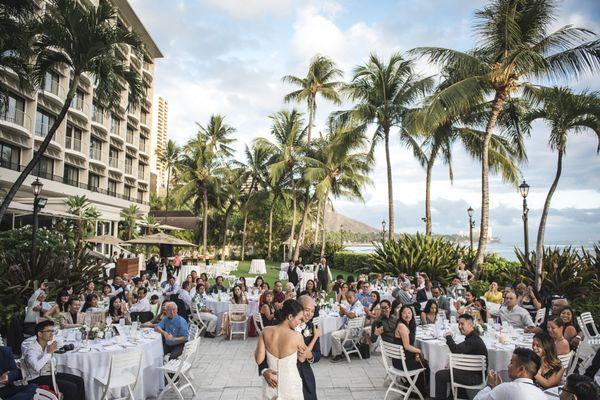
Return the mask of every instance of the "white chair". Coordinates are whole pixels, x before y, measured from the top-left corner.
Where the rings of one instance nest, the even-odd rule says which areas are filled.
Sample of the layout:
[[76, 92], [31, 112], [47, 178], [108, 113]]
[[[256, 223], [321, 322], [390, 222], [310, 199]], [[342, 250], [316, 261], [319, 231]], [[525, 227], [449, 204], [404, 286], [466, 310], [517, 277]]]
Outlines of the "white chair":
[[342, 351], [349, 363], [351, 363], [350, 354], [356, 353], [362, 361], [362, 357], [359, 350], [358, 345], [364, 326], [365, 316], [355, 317], [357, 318], [348, 319], [346, 330], [346, 334], [342, 342]]
[[203, 320], [201, 319], [200, 315], [200, 311], [197, 306], [197, 304], [193, 301], [192, 300], [191, 307], [191, 311], [190, 315], [191, 317], [191, 321], [198, 326], [199, 329], [198, 336], [201, 336], [204, 331], [204, 334], [207, 330], [207, 327]]
[[[475, 390], [483, 389], [486, 385], [486, 356], [478, 355], [454, 354], [452, 352], [449, 356], [449, 364], [451, 383], [451, 389], [454, 400], [458, 400], [458, 392], [459, 388]], [[476, 385], [468, 385], [455, 382], [454, 377], [454, 369], [465, 371], [475, 374], [481, 371], [481, 383]]]
[[[391, 381], [384, 398], [386, 400], [390, 392], [394, 392], [400, 394], [405, 400], [410, 398], [410, 394], [414, 392], [423, 400], [423, 397], [416, 385], [419, 374], [425, 370], [425, 368], [421, 368], [413, 370], [408, 370], [406, 366], [406, 359], [403, 347], [397, 344], [381, 341], [381, 351], [383, 363], [386, 373], [386, 377], [390, 377]], [[402, 363], [402, 369], [398, 369], [393, 366], [392, 359], [399, 359]]]
[[255, 328], [257, 333], [261, 333], [264, 328], [261, 314], [257, 312], [253, 314], [253, 320]]
[[561, 362], [562, 366], [565, 370], [566, 372], [569, 368], [570, 364], [573, 354], [573, 351], [569, 351], [568, 353], [562, 355], [558, 355], [558, 357]]
[[[40, 372], [40, 375], [44, 376], [51, 375], [52, 379], [52, 387], [53, 391], [57, 394], [59, 399], [63, 397], [60, 391], [56, 381], [56, 361], [53, 357], [45, 366], [44, 366]], [[24, 379], [28, 381], [32, 379], [31, 369], [23, 357], [18, 363], [20, 366]]]
[[534, 321], [535, 326], [538, 326], [544, 322], [545, 318], [546, 308], [542, 308], [538, 310], [537, 310]]
[[320, 328], [321, 318], [319, 315], [318, 317], [314, 317], [312, 321], [313, 321], [313, 325], [315, 326], [319, 326]]
[[590, 339], [592, 338], [599, 337], [600, 335], [590, 312], [584, 312], [577, 318], [579, 323], [580, 327], [586, 336], [586, 337]]
[[574, 373], [575, 373], [583, 348], [583, 343], [580, 343], [577, 347], [577, 348], [573, 355], [572, 355], [568, 369], [565, 370], [564, 377], [566, 377]]
[[39, 388], [37, 388], [33, 398], [33, 400], [59, 400], [59, 397], [58, 397], [53, 393], [47, 390]]
[[187, 387], [191, 388], [194, 397], [196, 394], [196, 390], [187, 375], [191, 368], [193, 359], [197, 351], [199, 339], [189, 341], [184, 345], [184, 349], [181, 356], [177, 359], [171, 360], [160, 368], [163, 372], [167, 384], [164, 389], [159, 395], [158, 400], [162, 399], [165, 394], [170, 390], [174, 390], [179, 400], [185, 400], [182, 393]]
[[129, 394], [118, 399], [134, 399], [134, 395], [133, 390], [137, 384], [139, 374], [141, 367], [142, 355], [142, 351], [132, 351], [130, 352], [120, 352], [111, 355], [110, 367], [107, 376], [103, 378], [96, 377], [95, 380], [99, 382], [103, 390], [101, 398], [103, 400], [109, 399], [111, 389], [114, 389], [126, 387]]
[[199, 338], [200, 330], [200, 328], [195, 323], [191, 322], [190, 322], [188, 326], [188, 341], [191, 341], [196, 339]]
[[[230, 336], [231, 341], [233, 334], [242, 334], [246, 341], [247, 327], [247, 304], [229, 304], [229, 314]], [[233, 314], [244, 314], [244, 319], [237, 321], [232, 319]], [[243, 330], [237, 330], [233, 329], [237, 326], [241, 326]]]

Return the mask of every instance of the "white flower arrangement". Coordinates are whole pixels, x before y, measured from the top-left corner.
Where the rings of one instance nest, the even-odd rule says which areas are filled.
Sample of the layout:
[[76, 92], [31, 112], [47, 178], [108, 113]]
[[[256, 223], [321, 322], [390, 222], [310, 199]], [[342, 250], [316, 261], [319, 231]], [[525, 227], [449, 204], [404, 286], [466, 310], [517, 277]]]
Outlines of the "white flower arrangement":
[[305, 328], [302, 333], [304, 337], [310, 337], [312, 335], [312, 331], [308, 328]]
[[480, 323], [476, 323], [474, 326], [475, 331], [481, 336], [482, 335], [487, 331], [487, 324], [483, 323], [479, 324]]
[[461, 306], [464, 306], [466, 303], [466, 299], [463, 297], [460, 296], [456, 298], [456, 301], [460, 303]]

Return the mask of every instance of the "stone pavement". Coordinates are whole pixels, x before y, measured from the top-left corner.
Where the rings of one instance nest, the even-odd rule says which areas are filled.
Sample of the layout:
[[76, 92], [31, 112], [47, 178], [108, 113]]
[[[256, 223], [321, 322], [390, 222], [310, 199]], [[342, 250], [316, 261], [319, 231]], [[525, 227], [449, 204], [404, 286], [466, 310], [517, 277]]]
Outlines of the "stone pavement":
[[[193, 400], [261, 400], [262, 378], [258, 376], [257, 367], [254, 360], [254, 354], [257, 338], [249, 338], [245, 341], [238, 339], [231, 341], [219, 337], [215, 339], [202, 338], [198, 355], [192, 370], [194, 385], [198, 391]], [[366, 400], [383, 399], [387, 388], [383, 386], [384, 376], [384, 370], [379, 351], [368, 360], [361, 360], [357, 358], [352, 358], [352, 363], [342, 362], [334, 364], [325, 358], [313, 365], [319, 400], [355, 399]], [[176, 396], [171, 392], [162, 399], [175, 400]], [[191, 393], [188, 388], [184, 393], [186, 400], [192, 398]], [[394, 400], [399, 397], [391, 394], [387, 400]]]

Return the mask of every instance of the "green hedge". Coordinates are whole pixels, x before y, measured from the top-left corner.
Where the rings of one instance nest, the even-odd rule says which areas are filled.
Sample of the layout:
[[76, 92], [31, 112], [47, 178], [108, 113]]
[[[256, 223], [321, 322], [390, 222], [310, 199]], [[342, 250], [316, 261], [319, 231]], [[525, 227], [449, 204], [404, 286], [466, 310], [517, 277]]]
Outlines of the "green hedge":
[[332, 262], [332, 268], [345, 271], [352, 273], [369, 273], [372, 268], [372, 262], [369, 254], [357, 253], [346, 251], [339, 251], [334, 254]]

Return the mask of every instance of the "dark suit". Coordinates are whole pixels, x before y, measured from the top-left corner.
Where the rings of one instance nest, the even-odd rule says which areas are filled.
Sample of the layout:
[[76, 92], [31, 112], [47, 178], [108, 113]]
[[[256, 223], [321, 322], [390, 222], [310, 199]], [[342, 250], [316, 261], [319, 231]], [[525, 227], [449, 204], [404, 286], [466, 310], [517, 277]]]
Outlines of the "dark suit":
[[317, 289], [323, 291], [327, 291], [329, 280], [329, 266], [324, 266], [321, 264], [319, 264], [317, 272]]
[[427, 293], [425, 288], [418, 290], [416, 295], [417, 301], [419, 303], [428, 301]]
[[5, 386], [0, 387], [0, 398], [8, 400], [28, 400], [32, 399], [38, 386], [34, 384], [30, 384], [23, 386], [15, 386], [14, 382], [22, 379], [20, 371], [17, 367], [11, 351], [10, 347], [2, 346], [0, 349], [0, 375], [2, 375], [6, 372], [8, 372], [8, 379]]
[[[317, 340], [312, 350], [312, 361], [297, 362], [298, 369], [303, 385], [303, 396], [305, 400], [317, 400], [316, 385], [314, 374], [312, 370], [311, 364], [319, 361], [321, 357], [320, 344], [320, 339]], [[311, 333], [308, 337], [304, 335], [304, 329], [302, 332], [305, 344], [307, 345], [312, 341], [313, 337], [312, 333], [314, 329], [314, 325], [311, 319], [307, 324], [305, 330], [308, 329]], [[268, 368], [266, 357], [259, 365], [259, 375], [261, 375], [264, 370]]]
[[290, 267], [288, 270], [288, 281], [291, 283], [296, 287], [298, 286], [299, 279], [298, 274], [298, 268], [300, 267], [295, 266], [294, 268]]

